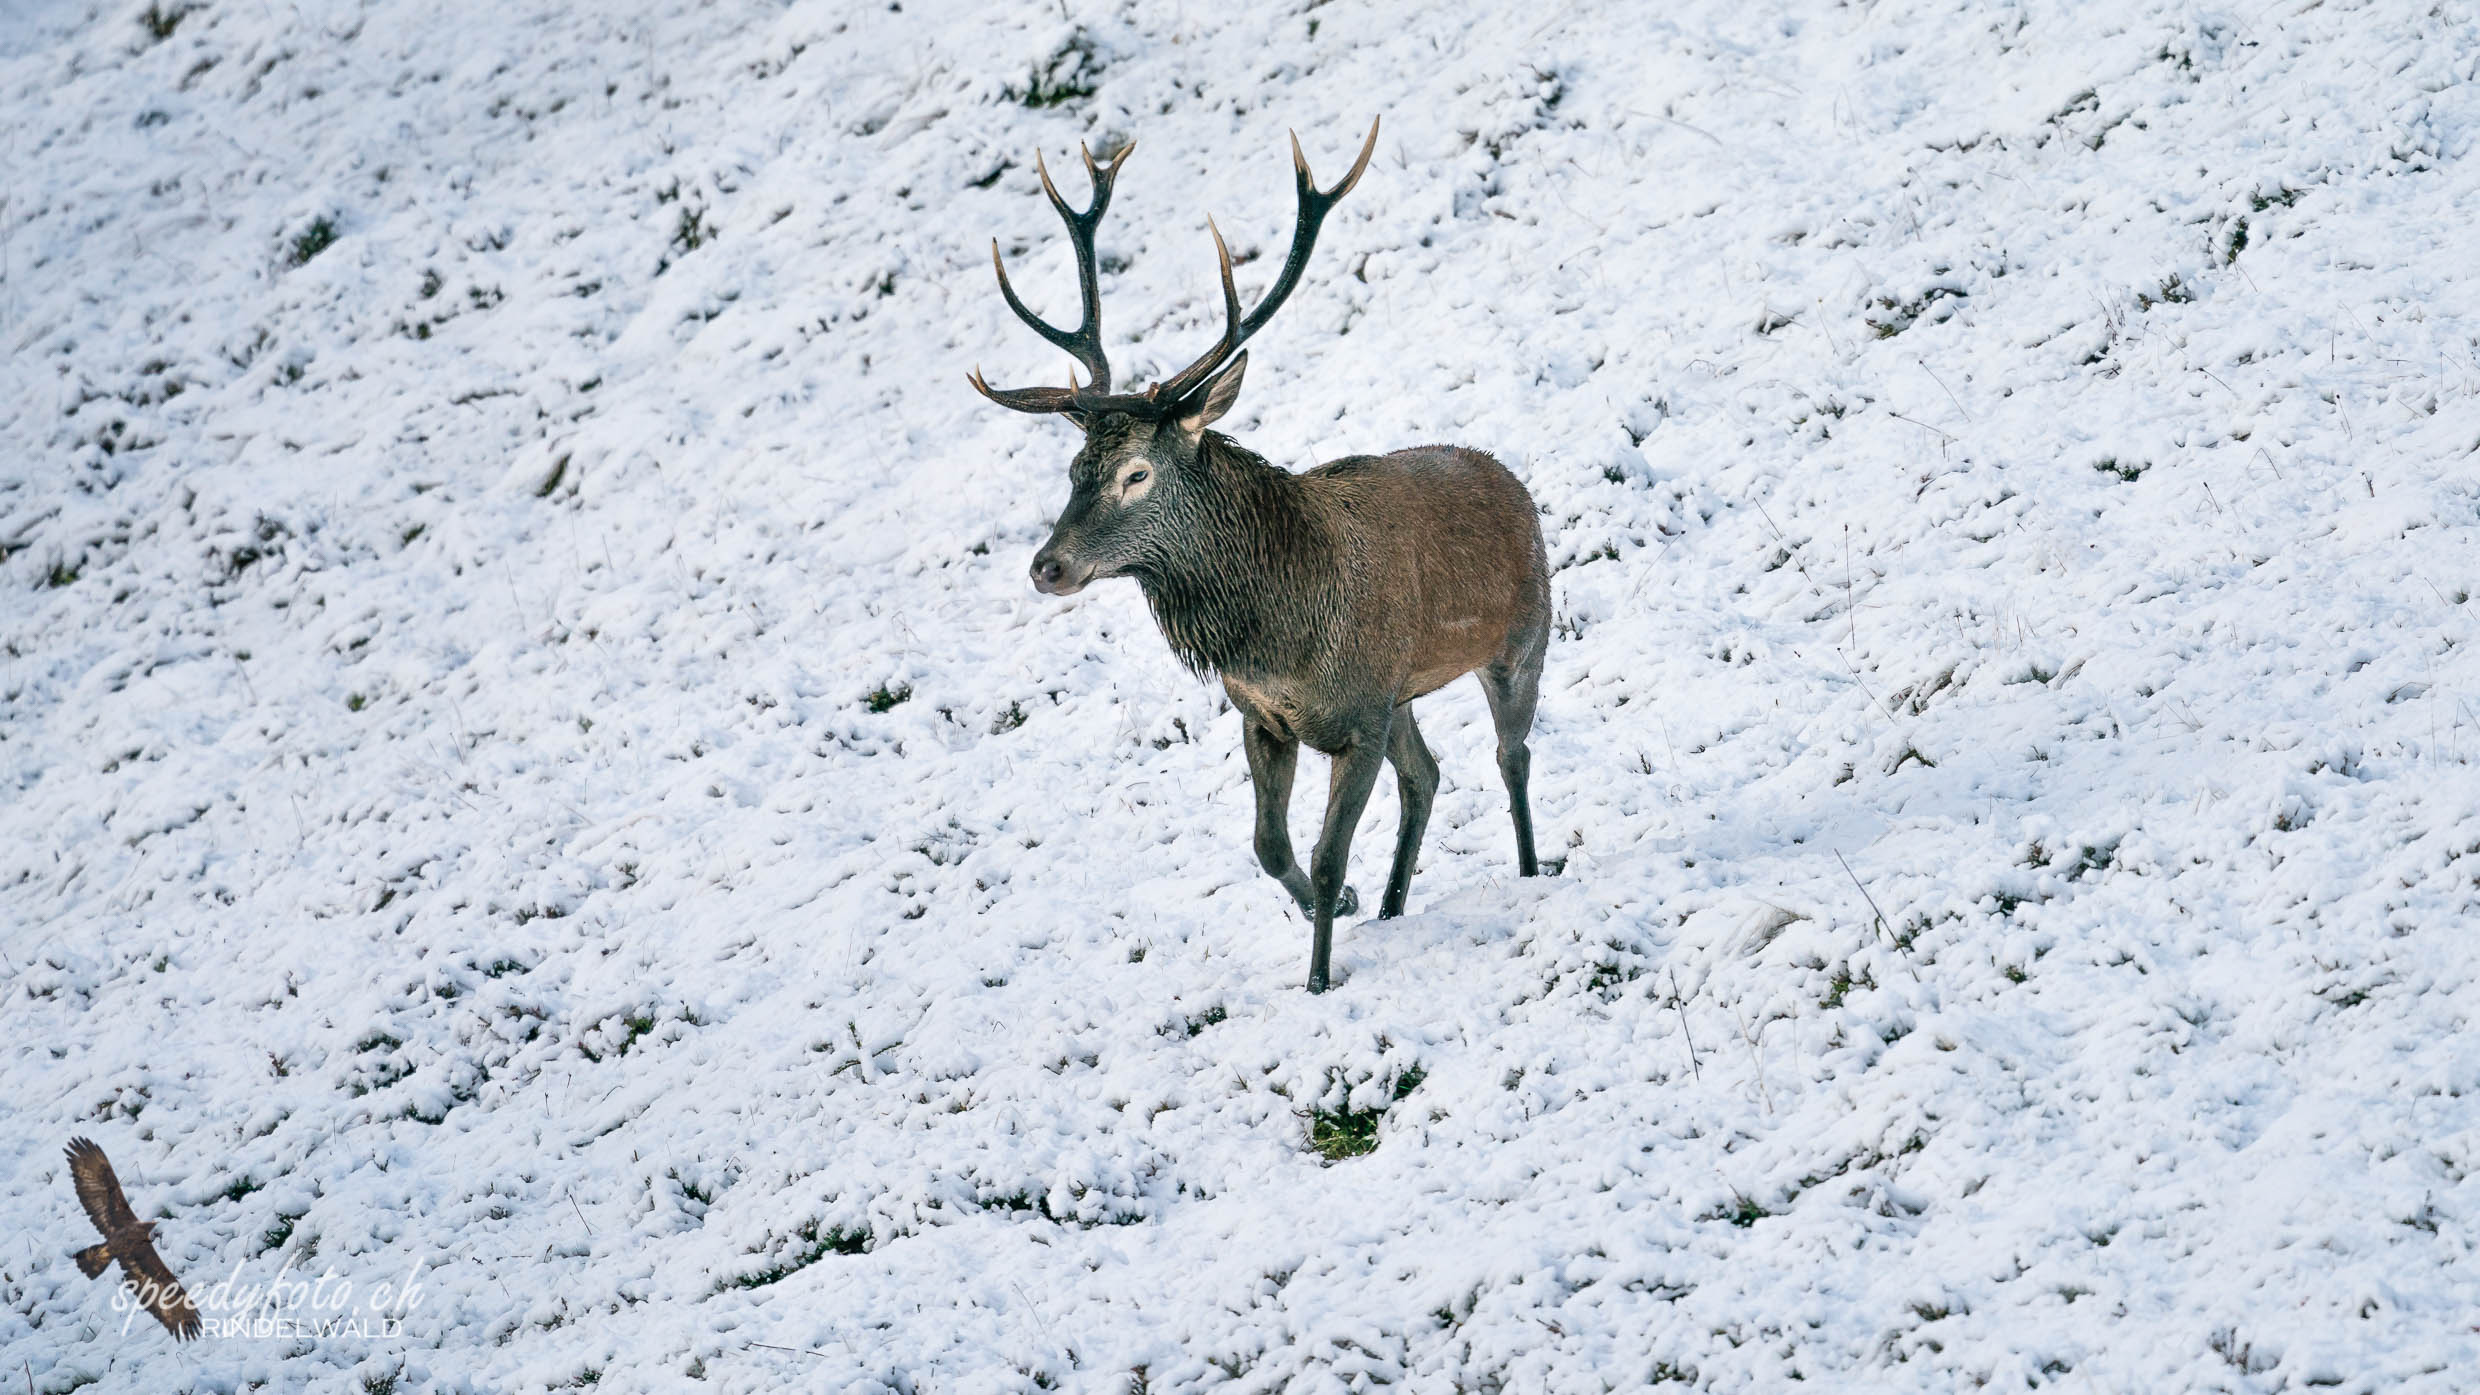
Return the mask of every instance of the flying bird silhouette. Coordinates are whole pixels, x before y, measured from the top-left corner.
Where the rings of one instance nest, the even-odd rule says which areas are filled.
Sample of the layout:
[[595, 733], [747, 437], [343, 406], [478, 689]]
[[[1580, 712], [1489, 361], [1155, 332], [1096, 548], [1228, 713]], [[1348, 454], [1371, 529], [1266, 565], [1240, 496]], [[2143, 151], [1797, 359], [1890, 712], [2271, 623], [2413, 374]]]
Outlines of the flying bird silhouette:
[[198, 1311], [151, 1244], [155, 1223], [140, 1220], [130, 1205], [102, 1149], [83, 1137], [71, 1140], [66, 1150], [75, 1192], [86, 1213], [104, 1236], [104, 1241], [76, 1253], [75, 1262], [88, 1278], [98, 1277], [117, 1259], [139, 1298], [178, 1341], [197, 1336], [202, 1326]]

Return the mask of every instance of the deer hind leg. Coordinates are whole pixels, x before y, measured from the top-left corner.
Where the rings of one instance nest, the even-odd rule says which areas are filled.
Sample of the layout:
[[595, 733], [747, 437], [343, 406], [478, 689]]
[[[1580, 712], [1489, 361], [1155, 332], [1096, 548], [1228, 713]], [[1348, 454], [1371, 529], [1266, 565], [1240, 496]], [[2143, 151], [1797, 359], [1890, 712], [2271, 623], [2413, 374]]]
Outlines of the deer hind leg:
[[1503, 658], [1481, 669], [1481, 677], [1498, 736], [1497, 760], [1509, 798], [1516, 835], [1520, 876], [1530, 877], [1539, 874], [1528, 797], [1530, 759], [1527, 739], [1535, 714], [1544, 645], [1536, 643], [1513, 663]]
[[[1282, 884], [1306, 917], [1315, 918], [1315, 906], [1309, 876], [1296, 862], [1288, 825], [1288, 809], [1297, 763], [1299, 744], [1251, 721], [1244, 724], [1244, 744], [1256, 799], [1255, 848], [1263, 869]], [[1357, 894], [1347, 887], [1341, 894], [1336, 913], [1349, 915], [1358, 909]]]
[[1310, 993], [1322, 993], [1328, 984], [1333, 918], [1357, 908], [1357, 896], [1345, 899], [1350, 889], [1343, 884], [1353, 832], [1388, 754], [1389, 709], [1381, 709], [1373, 731], [1364, 731], [1349, 747], [1333, 756], [1329, 801], [1309, 872], [1313, 899], [1313, 943], [1308, 985]]
[[1409, 886], [1439, 780], [1439, 768], [1418, 731], [1408, 703], [1396, 709], [1391, 724], [1388, 755], [1397, 772], [1401, 810], [1396, 847], [1379, 918], [1392, 918], [1404, 912]]

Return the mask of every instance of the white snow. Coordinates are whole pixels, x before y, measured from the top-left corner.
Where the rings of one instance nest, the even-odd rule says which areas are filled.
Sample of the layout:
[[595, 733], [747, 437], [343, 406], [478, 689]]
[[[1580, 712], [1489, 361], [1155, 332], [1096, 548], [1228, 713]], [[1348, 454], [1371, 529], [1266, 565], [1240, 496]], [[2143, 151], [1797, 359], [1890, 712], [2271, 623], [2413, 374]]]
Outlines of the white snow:
[[[0, 1022], [0, 1376], [40, 1391], [1471, 1390], [2469, 1390], [2478, 1367], [2480, 660], [2478, 23], [2465, 5], [2157, 2], [1193, 7], [1132, 3], [200, 5], [160, 37], [123, 1], [18, 6], [0, 28]], [[986, 265], [994, 233], [1034, 306], [1066, 314], [1073, 273], [1031, 163], [1138, 139], [1104, 233], [1108, 325], [1123, 378], [1186, 361], [1215, 323], [1209, 211], [1261, 286], [1289, 231], [1288, 126], [1330, 180], [1380, 113], [1380, 153], [1253, 360], [1231, 433], [1286, 465], [1445, 439], [1500, 453], [1542, 503], [1559, 617], [1534, 747], [1535, 814], [1560, 877], [1518, 880], [1482, 700], [1463, 683], [1421, 709], [1447, 778], [1406, 919], [1339, 930], [1336, 992], [1303, 993], [1308, 929], [1254, 862], [1236, 716], [1173, 661], [1130, 584], [1045, 599], [1023, 572], [1062, 499], [1071, 430], [990, 407], [963, 381], [1060, 382], [1063, 360], [1008, 317]], [[60, 1158], [73, 1133], [101, 1142], [190, 1286], [332, 1270], [364, 1292], [422, 1266], [403, 1334], [173, 1343], [69, 1262], [90, 1239]], [[1375, 1151], [1328, 1165], [1310, 1147], [1312, 1111], [1383, 1110]], [[1388, 780], [1361, 826], [1354, 881], [1374, 903], [1396, 814]], [[1311, 760], [1293, 822], [1311, 830], [1325, 791]]]

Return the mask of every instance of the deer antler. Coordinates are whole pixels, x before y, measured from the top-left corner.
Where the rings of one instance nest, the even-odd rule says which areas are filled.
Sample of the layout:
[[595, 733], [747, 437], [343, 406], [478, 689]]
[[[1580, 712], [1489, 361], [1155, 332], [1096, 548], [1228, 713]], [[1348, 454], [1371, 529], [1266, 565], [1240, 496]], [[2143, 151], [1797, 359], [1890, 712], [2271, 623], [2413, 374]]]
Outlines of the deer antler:
[[[1069, 226], [1078, 254], [1085, 322], [1075, 334], [1063, 332], [1034, 316], [1016, 297], [1000, 265], [999, 284], [1010, 308], [1046, 339], [1076, 356], [1094, 377], [1090, 386], [1067, 388], [992, 389], [976, 371], [969, 379], [977, 389], [999, 405], [1026, 412], [1121, 413], [1159, 419], [1174, 415], [1273, 316], [1294, 289], [1306, 267], [1325, 215], [1354, 188], [1372, 158], [1381, 122], [1374, 119], [1354, 165], [1333, 189], [1319, 191], [1295, 133], [1291, 140], [1296, 182], [1297, 208], [1291, 248], [1276, 282], [1245, 315], [1241, 312], [1227, 246], [1210, 218], [1225, 308], [1225, 332], [1207, 352], [1174, 375], [1138, 393], [1110, 394], [1110, 370], [1100, 345], [1098, 293], [1094, 275], [1093, 232], [1110, 194], [1110, 180], [1133, 145], [1122, 149], [1107, 168], [1093, 174], [1096, 194], [1090, 208], [1080, 215], [1067, 208], [1043, 171], [1044, 189]], [[1090, 154], [1086, 156], [1089, 173], [1097, 170]], [[994, 265], [1000, 264], [994, 241]]]
[[[1088, 148], [1079, 145], [1093, 193], [1084, 211], [1072, 209], [1055, 187], [1040, 153], [1036, 152], [1037, 169], [1045, 193], [1067, 227], [1078, 265], [1082, 320], [1074, 332], [1059, 329], [1031, 311], [1016, 294], [1009, 282], [996, 238], [992, 245], [992, 258], [1001, 292], [1011, 311], [1048, 341], [1069, 353], [1087, 368], [1095, 391], [1107, 391], [1113, 375], [1101, 342], [1100, 308], [1094, 235], [1109, 203], [1116, 173], [1134, 148], [1133, 142], [1121, 147], [1105, 165], [1098, 165]], [[971, 379], [979, 391], [1004, 405], [1027, 411], [1058, 411], [1066, 408], [1048, 404], [1060, 389], [992, 390], [975, 371]]]

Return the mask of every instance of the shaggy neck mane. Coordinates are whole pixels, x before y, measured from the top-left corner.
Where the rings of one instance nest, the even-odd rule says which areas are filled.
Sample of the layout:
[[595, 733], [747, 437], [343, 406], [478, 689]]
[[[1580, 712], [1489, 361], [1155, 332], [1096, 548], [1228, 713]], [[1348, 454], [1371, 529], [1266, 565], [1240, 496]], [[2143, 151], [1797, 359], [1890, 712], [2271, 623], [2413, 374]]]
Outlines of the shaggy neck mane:
[[1201, 480], [1183, 492], [1184, 548], [1150, 557], [1136, 575], [1167, 642], [1183, 663], [1196, 673], [1275, 674], [1304, 670], [1314, 658], [1318, 637], [1341, 606], [1333, 547], [1312, 519], [1298, 479], [1221, 434], [1208, 431], [1201, 439], [1196, 460]]

